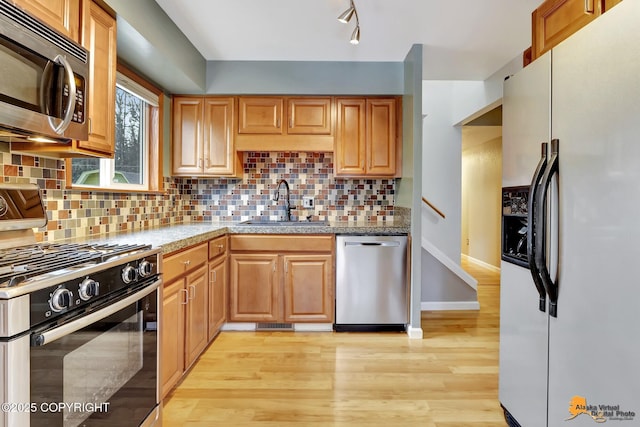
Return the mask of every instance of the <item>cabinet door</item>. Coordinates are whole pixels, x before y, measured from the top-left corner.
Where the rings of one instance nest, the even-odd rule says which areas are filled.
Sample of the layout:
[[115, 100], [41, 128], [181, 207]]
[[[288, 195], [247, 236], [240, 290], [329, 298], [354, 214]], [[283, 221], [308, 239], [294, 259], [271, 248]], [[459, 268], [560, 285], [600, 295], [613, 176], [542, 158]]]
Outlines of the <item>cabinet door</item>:
[[279, 320], [280, 312], [280, 292], [277, 277], [277, 266], [278, 256], [274, 254], [231, 254], [230, 259], [230, 278], [229, 289], [230, 293], [229, 304], [229, 320], [237, 322], [274, 322]]
[[75, 41], [79, 41], [80, 7], [80, 0], [14, 0], [15, 4], [21, 7], [53, 28], [69, 37]]
[[334, 287], [332, 263], [332, 255], [284, 255], [283, 259], [284, 267], [284, 322], [323, 322], [332, 323], [334, 319]]
[[537, 58], [543, 53], [555, 46], [575, 32], [596, 18], [601, 13], [597, 3], [601, 0], [547, 0], [538, 7], [532, 14], [532, 25], [533, 29], [532, 48], [533, 59]]
[[604, 0], [604, 4], [602, 13], [606, 12], [607, 11], [614, 6], [622, 1], [623, 0]]
[[233, 159], [235, 154], [234, 143], [233, 120], [234, 102], [233, 98], [204, 98], [204, 118], [203, 133], [204, 155], [204, 174], [211, 175], [231, 175], [235, 173]]
[[383, 176], [393, 176], [396, 172], [396, 139], [397, 135], [396, 128], [396, 99], [372, 99], [367, 101], [366, 109], [367, 117], [366, 135], [367, 147], [367, 161], [366, 170], [368, 175]]
[[283, 98], [277, 97], [240, 97], [238, 103], [239, 103], [238, 112], [238, 133], [243, 134], [283, 134], [282, 117], [284, 102]]
[[331, 97], [324, 98], [288, 98], [287, 102], [288, 120], [288, 134], [325, 135], [330, 135], [332, 123], [331, 116]]
[[214, 337], [226, 320], [226, 312], [227, 300], [226, 296], [227, 278], [226, 258], [216, 264], [211, 264], [209, 271], [209, 320], [208, 337], [210, 341]]
[[207, 266], [205, 265], [187, 276], [186, 281], [186, 288], [188, 292], [188, 298], [186, 318], [185, 369], [191, 365], [205, 348], [208, 342], [208, 313], [209, 309], [208, 286], [207, 276], [208, 270]]
[[163, 398], [173, 387], [182, 376], [184, 369], [184, 345], [185, 333], [184, 326], [185, 306], [187, 299], [183, 278], [170, 283], [165, 284], [163, 290], [163, 307], [160, 330], [161, 336], [161, 374], [162, 394]]
[[82, 45], [90, 51], [90, 70], [87, 105], [87, 117], [90, 121], [88, 141], [79, 141], [79, 147], [103, 153], [112, 156], [115, 148], [115, 101], [116, 79], [116, 20], [91, 0], [83, 0]]
[[197, 175], [202, 174], [203, 151], [202, 134], [203, 104], [203, 97], [175, 97], [173, 101], [173, 150], [172, 148], [173, 172], [176, 175]]
[[336, 101], [337, 107], [337, 131], [335, 143], [335, 171], [336, 175], [365, 175], [365, 165], [366, 149], [365, 145], [366, 139], [366, 103], [364, 99], [339, 99]]

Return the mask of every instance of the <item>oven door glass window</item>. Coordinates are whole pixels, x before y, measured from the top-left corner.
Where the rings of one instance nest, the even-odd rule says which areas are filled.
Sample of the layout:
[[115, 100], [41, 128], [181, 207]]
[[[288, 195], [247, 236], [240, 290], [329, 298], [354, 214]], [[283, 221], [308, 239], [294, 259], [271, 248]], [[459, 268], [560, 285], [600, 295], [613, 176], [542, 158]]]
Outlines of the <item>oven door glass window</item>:
[[31, 426], [89, 427], [94, 426], [138, 426], [157, 405], [157, 313], [156, 306], [157, 292], [154, 291], [146, 297], [99, 321], [45, 345], [31, 347], [31, 399], [32, 405]]

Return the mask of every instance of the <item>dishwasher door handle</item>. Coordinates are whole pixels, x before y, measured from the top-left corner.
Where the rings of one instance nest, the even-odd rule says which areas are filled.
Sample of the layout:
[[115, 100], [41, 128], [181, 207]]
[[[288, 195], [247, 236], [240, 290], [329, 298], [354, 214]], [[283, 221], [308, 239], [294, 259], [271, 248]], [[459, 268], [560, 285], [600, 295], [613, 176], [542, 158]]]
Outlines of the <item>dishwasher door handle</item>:
[[350, 241], [346, 241], [344, 246], [377, 246], [396, 247], [400, 246], [400, 242], [396, 241], [374, 242], [364, 242]]

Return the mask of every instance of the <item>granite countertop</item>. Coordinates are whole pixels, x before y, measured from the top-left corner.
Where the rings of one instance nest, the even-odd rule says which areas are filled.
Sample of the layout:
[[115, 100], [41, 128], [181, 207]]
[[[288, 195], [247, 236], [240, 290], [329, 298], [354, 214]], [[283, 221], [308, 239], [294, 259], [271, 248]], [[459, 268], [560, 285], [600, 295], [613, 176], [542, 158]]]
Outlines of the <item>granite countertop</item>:
[[130, 231], [93, 237], [84, 240], [114, 243], [129, 243], [150, 244], [155, 247], [161, 247], [163, 255], [200, 243], [205, 242], [219, 236], [227, 234], [347, 234], [378, 235], [409, 234], [411, 225], [403, 221], [398, 222], [382, 223], [332, 222], [327, 225], [306, 225], [303, 221], [298, 225], [275, 226], [265, 225], [241, 225], [237, 222], [201, 223], [190, 223], [165, 226], [143, 230]]

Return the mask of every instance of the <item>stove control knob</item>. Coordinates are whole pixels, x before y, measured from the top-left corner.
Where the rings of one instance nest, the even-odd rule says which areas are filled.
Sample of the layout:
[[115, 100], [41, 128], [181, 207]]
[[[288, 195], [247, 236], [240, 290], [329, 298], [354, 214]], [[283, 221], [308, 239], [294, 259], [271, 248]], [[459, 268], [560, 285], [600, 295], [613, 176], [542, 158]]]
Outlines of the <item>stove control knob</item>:
[[99, 283], [94, 280], [89, 278], [85, 278], [82, 282], [79, 287], [79, 295], [82, 300], [86, 301], [95, 296], [98, 295], [99, 287]]
[[137, 271], [133, 266], [129, 265], [127, 265], [122, 271], [122, 280], [123, 280], [125, 284], [129, 284], [136, 280], [137, 278]]
[[142, 277], [147, 277], [151, 275], [153, 271], [153, 264], [146, 260], [144, 260], [139, 264], [138, 269], [139, 275]]
[[58, 288], [52, 293], [50, 301], [50, 305], [51, 309], [55, 312], [59, 312], [71, 306], [73, 300], [73, 296], [72, 292], [67, 289], [63, 288]]

